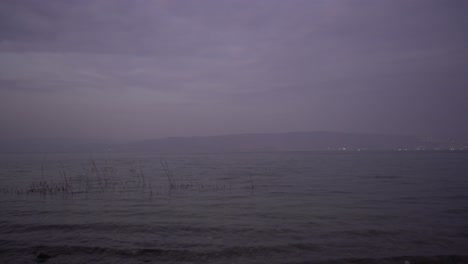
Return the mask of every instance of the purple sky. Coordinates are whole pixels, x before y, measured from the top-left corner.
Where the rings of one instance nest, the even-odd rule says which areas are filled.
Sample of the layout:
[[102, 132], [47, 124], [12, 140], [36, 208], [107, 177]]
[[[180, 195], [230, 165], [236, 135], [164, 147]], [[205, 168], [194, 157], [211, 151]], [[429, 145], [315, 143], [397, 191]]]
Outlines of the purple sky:
[[389, 1], [235, 0], [172, 1], [106, 0], [73, 1], [51, 0], [43, 1], [3, 0], [0, 5], [0, 138], [66, 138], [122, 140], [177, 136], [325, 130], [330, 131], [387, 133], [445, 136], [468, 136], [468, 1], [394, 0]]

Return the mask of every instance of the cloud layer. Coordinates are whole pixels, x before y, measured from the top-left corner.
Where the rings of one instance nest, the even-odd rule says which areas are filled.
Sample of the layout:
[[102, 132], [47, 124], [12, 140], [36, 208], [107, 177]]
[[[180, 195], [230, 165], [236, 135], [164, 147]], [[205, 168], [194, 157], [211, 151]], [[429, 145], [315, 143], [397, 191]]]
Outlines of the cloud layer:
[[463, 98], [468, 96], [468, 40], [466, 15], [468, 7], [465, 1], [309, 1], [251, 0], [161, 1], [16, 1], [2, 1], [0, 12], [0, 80], [0, 138], [38, 137], [43, 138], [62, 137], [112, 139], [134, 139], [182, 135], [204, 135], [251, 132], [277, 132], [315, 130], [356, 131], [429, 135], [459, 136], [468, 134], [467, 105]]

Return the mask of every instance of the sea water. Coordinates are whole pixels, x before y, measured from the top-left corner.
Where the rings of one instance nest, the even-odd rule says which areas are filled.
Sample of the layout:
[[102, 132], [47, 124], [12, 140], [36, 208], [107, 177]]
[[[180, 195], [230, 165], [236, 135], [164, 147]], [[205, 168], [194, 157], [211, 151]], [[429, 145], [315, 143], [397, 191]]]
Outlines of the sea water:
[[359, 258], [373, 259], [404, 256], [462, 255], [468, 253], [468, 152], [444, 151], [330, 151], [326, 152], [272, 152], [169, 154], [147, 153], [85, 153], [0, 154], [0, 262], [5, 263], [34, 263], [41, 260], [50, 263], [296, 263]]

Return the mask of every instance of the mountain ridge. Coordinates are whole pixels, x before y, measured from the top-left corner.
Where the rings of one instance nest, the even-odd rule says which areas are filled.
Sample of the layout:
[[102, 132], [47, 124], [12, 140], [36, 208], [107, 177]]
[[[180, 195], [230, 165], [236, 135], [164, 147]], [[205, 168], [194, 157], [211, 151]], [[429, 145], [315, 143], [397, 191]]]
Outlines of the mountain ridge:
[[319, 150], [380, 150], [403, 149], [426, 149], [441, 147], [444, 143], [424, 139], [410, 135], [396, 135], [365, 133], [331, 132], [326, 131], [300, 131], [296, 132], [276, 133], [252, 133], [217, 135], [212, 136], [168, 137], [140, 140], [124, 143], [95, 143], [61, 139], [53, 140], [0, 141], [0, 152], [86, 152], [109, 151], [138, 151], [161, 152], [208, 152], [231, 151], [296, 151]]

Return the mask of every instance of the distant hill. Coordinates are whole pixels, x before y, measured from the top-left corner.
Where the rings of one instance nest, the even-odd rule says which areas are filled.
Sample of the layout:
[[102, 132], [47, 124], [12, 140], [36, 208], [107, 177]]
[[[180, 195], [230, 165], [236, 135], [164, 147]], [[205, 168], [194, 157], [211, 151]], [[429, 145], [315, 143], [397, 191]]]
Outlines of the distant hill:
[[405, 148], [411, 149], [415, 149], [423, 146], [428, 147], [434, 147], [432, 143], [424, 142], [418, 138], [413, 136], [364, 134], [354, 133], [322, 132], [295, 132], [293, 133], [249, 134], [242, 134], [211, 136], [185, 137], [177, 137], [154, 139], [135, 142], [120, 146], [121, 150], [143, 151], [178, 152], [184, 151], [191, 152], [230, 151], [288, 151], [321, 150], [354, 149], [366, 149], [379, 150]]
[[317, 150], [332, 150], [345, 149], [350, 150], [357, 149], [380, 150], [401, 149], [434, 148], [441, 145], [437, 143], [425, 141], [413, 136], [388, 135], [330, 132], [293, 132], [287, 133], [241, 134], [211, 136], [181, 137], [173, 137], [145, 140], [122, 144], [100, 144], [58, 139], [50, 140], [30, 140], [0, 141], [0, 152], [87, 152], [116, 151], [139, 151], [162, 152], [211, 152], [234, 151], [294, 151]]
[[63, 152], [80, 152], [99, 151], [107, 149], [110, 146], [107, 144], [99, 144], [80, 141], [76, 140], [62, 139], [27, 139], [23, 140], [0, 140], [0, 153], [28, 153]]

